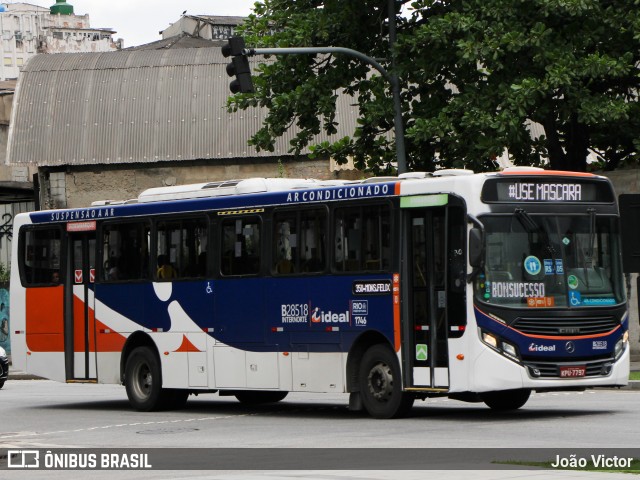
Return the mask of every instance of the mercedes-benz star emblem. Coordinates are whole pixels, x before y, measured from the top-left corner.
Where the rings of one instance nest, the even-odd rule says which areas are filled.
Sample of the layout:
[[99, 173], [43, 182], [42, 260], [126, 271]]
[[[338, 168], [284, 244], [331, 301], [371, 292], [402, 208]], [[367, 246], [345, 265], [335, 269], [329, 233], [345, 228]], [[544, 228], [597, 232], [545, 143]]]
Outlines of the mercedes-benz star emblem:
[[568, 353], [573, 353], [575, 350], [575, 344], [571, 341], [569, 341], [565, 344], [565, 348]]

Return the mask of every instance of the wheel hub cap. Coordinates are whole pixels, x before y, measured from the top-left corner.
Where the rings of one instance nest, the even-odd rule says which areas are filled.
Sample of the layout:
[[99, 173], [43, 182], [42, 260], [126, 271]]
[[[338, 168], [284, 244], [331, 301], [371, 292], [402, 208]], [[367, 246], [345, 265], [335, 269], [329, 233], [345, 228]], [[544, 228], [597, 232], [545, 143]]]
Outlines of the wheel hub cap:
[[379, 363], [370, 370], [368, 377], [368, 387], [370, 392], [375, 399], [382, 402], [387, 401], [391, 395], [393, 390], [393, 377], [392, 372], [389, 366], [383, 363]]

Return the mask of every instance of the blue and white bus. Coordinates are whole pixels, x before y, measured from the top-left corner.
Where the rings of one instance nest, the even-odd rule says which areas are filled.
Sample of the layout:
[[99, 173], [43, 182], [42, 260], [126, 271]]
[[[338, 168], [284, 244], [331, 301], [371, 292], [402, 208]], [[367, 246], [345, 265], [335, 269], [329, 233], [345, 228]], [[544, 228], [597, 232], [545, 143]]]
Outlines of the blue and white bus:
[[441, 396], [485, 403], [494, 410], [520, 409], [533, 391], [573, 390], [626, 385], [629, 372], [628, 317], [622, 269], [618, 209], [613, 188], [606, 178], [588, 174], [514, 167], [497, 173], [475, 174], [460, 169], [354, 181], [327, 181], [260, 178], [151, 189], [129, 202], [96, 202], [91, 207], [28, 213], [16, 216], [11, 286], [13, 362], [18, 369], [63, 382], [124, 384], [131, 406], [142, 411], [182, 407], [191, 393], [216, 392], [249, 403], [276, 402], [291, 392], [349, 392], [349, 407], [382, 419], [405, 415], [416, 399]]

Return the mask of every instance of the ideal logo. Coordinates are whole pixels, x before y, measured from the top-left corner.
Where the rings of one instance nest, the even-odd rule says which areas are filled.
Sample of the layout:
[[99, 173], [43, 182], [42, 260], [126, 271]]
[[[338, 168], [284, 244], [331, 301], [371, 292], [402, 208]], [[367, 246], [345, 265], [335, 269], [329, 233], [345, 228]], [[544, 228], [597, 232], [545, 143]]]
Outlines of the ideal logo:
[[325, 312], [316, 307], [311, 311], [310, 319], [312, 323], [350, 323], [350, 317], [349, 310], [341, 313], [335, 313], [331, 311]]
[[556, 346], [554, 345], [540, 345], [533, 343], [531, 343], [528, 350], [531, 352], [555, 352], [556, 350]]

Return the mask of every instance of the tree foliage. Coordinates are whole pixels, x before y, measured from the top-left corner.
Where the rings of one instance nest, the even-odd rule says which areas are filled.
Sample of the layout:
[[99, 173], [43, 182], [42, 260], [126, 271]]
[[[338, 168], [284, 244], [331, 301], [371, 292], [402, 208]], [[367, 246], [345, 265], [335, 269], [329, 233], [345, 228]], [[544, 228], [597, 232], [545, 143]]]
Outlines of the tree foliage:
[[[409, 16], [406, 12], [409, 1], [395, 1], [398, 38], [394, 48], [397, 74], [402, 86], [402, 107], [409, 169], [422, 170], [465, 167], [480, 171], [495, 168], [491, 160], [507, 149], [515, 165], [548, 165], [552, 168], [581, 171], [587, 169], [586, 156], [591, 151], [599, 153], [610, 170], [624, 163], [638, 163], [640, 147], [640, 110], [637, 96], [640, 85], [640, 0], [413, 0]], [[342, 56], [279, 55], [262, 63], [254, 74], [255, 94], [233, 96], [228, 103], [231, 110], [257, 106], [267, 107], [268, 114], [262, 127], [249, 141], [259, 149], [274, 149], [274, 140], [295, 124], [298, 132], [290, 146], [296, 154], [309, 145], [316, 155], [329, 155], [342, 162], [352, 155], [358, 167], [381, 173], [395, 158], [391, 85], [358, 59]], [[241, 32], [252, 47], [340, 46], [354, 49], [374, 58], [391, 71], [387, 0], [266, 0], [257, 4]], [[351, 96], [360, 114], [354, 133], [333, 143], [312, 144], [319, 131], [336, 134], [336, 101], [339, 91]], [[534, 138], [529, 127], [534, 123], [544, 127], [544, 135]]]

